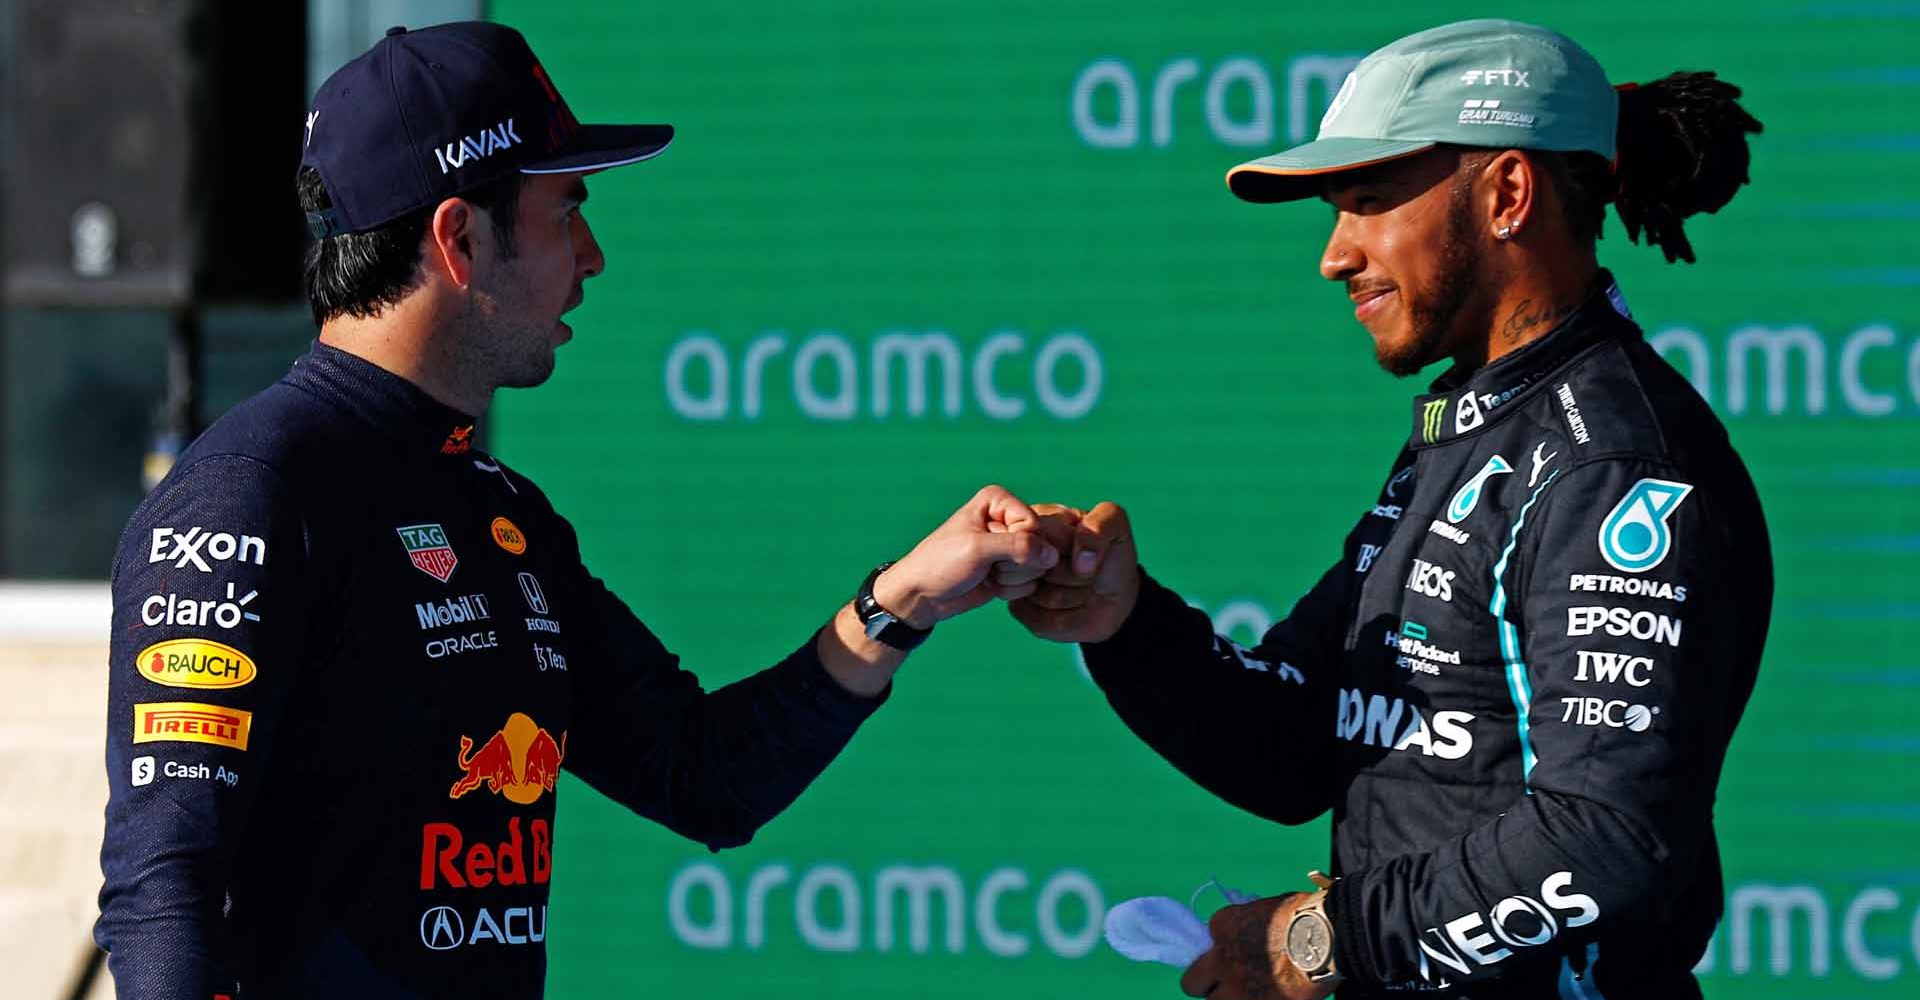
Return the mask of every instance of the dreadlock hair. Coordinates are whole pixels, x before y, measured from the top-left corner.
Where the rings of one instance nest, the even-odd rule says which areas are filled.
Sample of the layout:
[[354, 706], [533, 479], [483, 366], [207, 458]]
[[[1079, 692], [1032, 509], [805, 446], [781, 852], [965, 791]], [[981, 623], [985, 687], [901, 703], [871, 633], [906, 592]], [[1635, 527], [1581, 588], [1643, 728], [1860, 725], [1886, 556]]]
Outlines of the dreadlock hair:
[[1737, 102], [1742, 89], [1706, 72], [1677, 72], [1648, 84], [1618, 86], [1620, 106], [1615, 166], [1595, 153], [1546, 154], [1540, 157], [1563, 201], [1570, 230], [1577, 241], [1600, 239], [1606, 204], [1614, 204], [1630, 240], [1660, 246], [1668, 262], [1697, 260], [1682, 221], [1695, 214], [1717, 212], [1750, 180], [1748, 134], [1761, 134], [1764, 126]]
[[[369, 230], [337, 234], [314, 241], [307, 249], [304, 264], [304, 278], [311, 314], [317, 326], [343, 314], [368, 319], [400, 301], [420, 284], [422, 245], [434, 207], [414, 211]], [[510, 259], [516, 254], [515, 219], [523, 176], [515, 171], [457, 196], [487, 211], [502, 258]], [[296, 193], [303, 212], [318, 212], [332, 206], [318, 171], [304, 165], [296, 176]]]

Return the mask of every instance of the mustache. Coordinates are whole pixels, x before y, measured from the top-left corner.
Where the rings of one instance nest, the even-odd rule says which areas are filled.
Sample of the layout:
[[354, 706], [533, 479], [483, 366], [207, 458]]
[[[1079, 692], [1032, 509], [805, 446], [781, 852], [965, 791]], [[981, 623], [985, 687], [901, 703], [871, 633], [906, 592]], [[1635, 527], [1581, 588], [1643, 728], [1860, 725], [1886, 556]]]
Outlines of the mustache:
[[1397, 290], [1397, 286], [1393, 281], [1382, 279], [1364, 282], [1351, 280], [1345, 283], [1348, 297], [1356, 300], [1376, 292], [1381, 293]]

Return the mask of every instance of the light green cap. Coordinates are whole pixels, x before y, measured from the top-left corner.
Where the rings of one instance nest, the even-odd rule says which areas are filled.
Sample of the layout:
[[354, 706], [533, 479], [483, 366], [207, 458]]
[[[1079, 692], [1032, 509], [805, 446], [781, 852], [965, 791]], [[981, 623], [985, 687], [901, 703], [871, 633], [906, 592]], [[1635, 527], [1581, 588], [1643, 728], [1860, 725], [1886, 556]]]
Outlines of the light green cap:
[[1399, 39], [1365, 57], [1347, 77], [1328, 108], [1313, 142], [1236, 166], [1226, 175], [1230, 189], [1241, 198], [1253, 202], [1284, 202], [1318, 195], [1321, 176], [1414, 155], [1442, 143], [1480, 147], [1595, 152], [1611, 160], [1614, 154], [1619, 98], [1596, 59], [1569, 38], [1541, 27], [1507, 20], [1479, 19], [1443, 25]]

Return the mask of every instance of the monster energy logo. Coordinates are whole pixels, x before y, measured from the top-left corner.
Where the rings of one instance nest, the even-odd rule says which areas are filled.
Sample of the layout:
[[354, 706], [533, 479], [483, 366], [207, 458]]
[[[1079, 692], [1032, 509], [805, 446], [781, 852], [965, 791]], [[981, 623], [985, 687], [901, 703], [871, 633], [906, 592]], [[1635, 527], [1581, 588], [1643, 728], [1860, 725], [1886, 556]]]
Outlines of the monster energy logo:
[[1423, 406], [1423, 426], [1422, 437], [1424, 442], [1433, 443], [1437, 438], [1441, 427], [1447, 401], [1443, 398], [1429, 401]]

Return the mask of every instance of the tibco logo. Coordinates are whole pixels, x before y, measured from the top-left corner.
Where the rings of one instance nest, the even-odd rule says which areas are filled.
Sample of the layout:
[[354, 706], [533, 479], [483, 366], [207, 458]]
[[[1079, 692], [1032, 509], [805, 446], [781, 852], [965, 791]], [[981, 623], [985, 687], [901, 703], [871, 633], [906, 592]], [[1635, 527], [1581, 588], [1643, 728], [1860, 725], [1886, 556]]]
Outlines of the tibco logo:
[[[1093, 410], [1101, 396], [1105, 371], [1100, 351], [1086, 335], [1070, 331], [1055, 333], [1034, 350], [1028, 367], [1028, 338], [1012, 330], [994, 333], [976, 346], [969, 361], [960, 342], [945, 332], [879, 334], [868, 346], [866, 376], [862, 379], [861, 356], [852, 341], [837, 332], [820, 331], [800, 342], [787, 365], [792, 401], [802, 417], [819, 421], [851, 421], [861, 413], [863, 390], [868, 413], [875, 419], [926, 418], [937, 394], [940, 413], [949, 419], [962, 415], [969, 394], [975, 407], [992, 420], [1012, 421], [1027, 416], [1033, 403], [1050, 418], [1080, 420]], [[774, 331], [751, 339], [735, 364], [726, 345], [708, 333], [687, 333], [671, 346], [664, 362], [664, 385], [669, 408], [681, 418], [698, 421], [757, 420], [766, 408], [768, 367], [789, 347], [786, 335]], [[1030, 367], [1031, 395], [1009, 386], [1010, 377], [1001, 370]], [[904, 390], [898, 415], [893, 393], [897, 384]]]
[[1561, 723], [1593, 727], [1626, 728], [1635, 732], [1643, 732], [1652, 726], [1653, 721], [1661, 712], [1660, 708], [1590, 697], [1569, 697], [1560, 699], [1564, 707]]
[[[782, 862], [757, 867], [746, 880], [738, 945], [755, 952], [765, 947], [769, 934], [769, 896], [793, 882], [793, 924], [803, 945], [821, 952], [857, 952], [866, 947], [863, 917], [871, 903], [873, 951], [890, 952], [897, 950], [898, 912], [904, 909], [907, 951], [928, 955], [933, 949], [935, 911], [941, 914], [943, 950], [954, 955], [965, 951], [969, 908], [976, 935], [989, 954], [1015, 958], [1033, 952], [1033, 936], [1002, 916], [1018, 905], [1014, 900], [1033, 891], [1032, 925], [1044, 950], [1060, 958], [1079, 959], [1099, 944], [1106, 907], [1102, 893], [1090, 876], [1073, 868], [1056, 871], [1035, 890], [1025, 869], [1005, 865], [989, 872], [973, 891], [972, 907], [967, 907], [967, 888], [957, 870], [941, 864], [887, 866], [876, 871], [867, 896], [852, 870], [834, 863], [810, 865], [795, 882], [795, 870]], [[728, 873], [714, 862], [696, 861], [680, 869], [669, 886], [667, 906], [671, 931], [686, 946], [706, 950], [727, 950], [735, 947], [735, 887]]]
[[[1219, 142], [1234, 147], [1265, 147], [1274, 144], [1278, 125], [1274, 105], [1275, 81], [1264, 63], [1254, 58], [1235, 57], [1222, 61], [1206, 75], [1201, 103], [1209, 132]], [[1086, 65], [1076, 77], [1070, 101], [1070, 117], [1077, 135], [1089, 146], [1106, 149], [1130, 149], [1141, 145], [1141, 81], [1128, 62], [1108, 57]], [[1302, 142], [1341, 92], [1345, 79], [1362, 57], [1348, 54], [1303, 54], [1289, 59], [1286, 66], [1287, 116], [1286, 140], [1290, 143]], [[1179, 87], [1202, 77], [1202, 64], [1194, 58], [1174, 58], [1152, 74], [1148, 128], [1152, 147], [1165, 148], [1174, 142]], [[1245, 110], [1237, 114], [1234, 107], [1241, 99]]]

